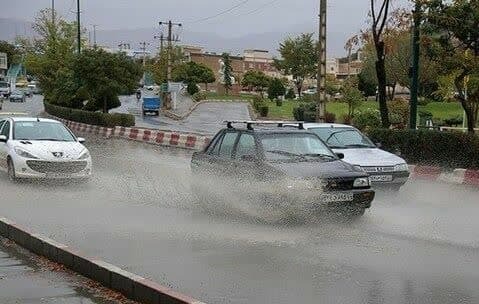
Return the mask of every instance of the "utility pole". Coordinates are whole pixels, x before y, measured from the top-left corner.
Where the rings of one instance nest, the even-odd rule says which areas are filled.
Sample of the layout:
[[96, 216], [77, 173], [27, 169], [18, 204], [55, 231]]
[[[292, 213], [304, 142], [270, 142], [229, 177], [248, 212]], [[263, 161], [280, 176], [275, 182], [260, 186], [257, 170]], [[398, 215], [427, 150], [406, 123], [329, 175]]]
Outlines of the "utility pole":
[[142, 50], [143, 56], [143, 67], [145, 67], [146, 63], [146, 45], [149, 45], [149, 43], [145, 42], [140, 42], [141, 47], [140, 49]]
[[[173, 26], [177, 26], [180, 27], [183, 25], [180, 23], [174, 23], [170, 20], [167, 22], [159, 22], [159, 25], [167, 24], [168, 26], [168, 34], [167, 39], [168, 43], [167, 48], [167, 78], [166, 76], [167, 82], [167, 88], [168, 88], [168, 84], [171, 80], [172, 62], [171, 58], [172, 56], [172, 43], [173, 39], [172, 30]], [[169, 108], [171, 103], [170, 100], [171, 98], [168, 93], [168, 89], [167, 90], [167, 96], [165, 104], [166, 107]], [[177, 37], [173, 40], [178, 41]]]
[[167, 39], [165, 38], [163, 33], [161, 33], [160, 36], [155, 35], [154, 38], [154, 39], [158, 39], [160, 40], [159, 51], [160, 57], [163, 52], [164, 46], [163, 47], [164, 43], [163, 42]]
[[52, 22], [54, 25], [55, 21], [55, 12], [54, 14], [55, 8], [55, 0], [52, 0], [51, 2], [52, 18]]
[[91, 25], [93, 26], [93, 39], [94, 47], [98, 46], [97, 45], [96, 34], [96, 27], [99, 26], [95, 24]]
[[317, 80], [317, 92], [316, 96], [317, 100], [316, 115], [316, 120], [319, 122], [325, 122], [326, 104], [326, 50], [326, 45], [327, 25], [326, 21], [327, 13], [327, 0], [320, 0], [319, 28], [319, 46], [318, 57]]
[[412, 66], [410, 75], [411, 77], [410, 104], [410, 116], [409, 129], [416, 129], [417, 125], [417, 113], [418, 97], [419, 77], [420, 43], [420, 26], [422, 17], [421, 14], [421, 1], [417, 0], [415, 2], [415, 8], [413, 13], [414, 25], [413, 31], [412, 60]]
[[78, 42], [77, 49], [79, 55], [81, 52], [81, 33], [80, 16], [80, 0], [77, 0], [77, 44]]

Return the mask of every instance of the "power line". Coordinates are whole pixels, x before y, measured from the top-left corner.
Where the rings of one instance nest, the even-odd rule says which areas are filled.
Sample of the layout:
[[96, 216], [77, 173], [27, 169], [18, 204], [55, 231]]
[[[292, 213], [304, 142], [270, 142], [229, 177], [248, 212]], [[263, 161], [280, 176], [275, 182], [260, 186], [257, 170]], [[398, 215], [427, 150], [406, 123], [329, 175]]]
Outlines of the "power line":
[[279, 1], [281, 0], [272, 0], [260, 6], [259, 7], [244, 14], [241, 14], [234, 17], [241, 17], [256, 13], [257, 12], [274, 3]]
[[196, 23], [204, 21], [218, 17], [224, 14], [228, 13], [250, 1], [248, 0], [244, 0], [225, 10], [221, 11], [214, 15], [202, 18], [195, 20], [187, 22], [189, 23]]

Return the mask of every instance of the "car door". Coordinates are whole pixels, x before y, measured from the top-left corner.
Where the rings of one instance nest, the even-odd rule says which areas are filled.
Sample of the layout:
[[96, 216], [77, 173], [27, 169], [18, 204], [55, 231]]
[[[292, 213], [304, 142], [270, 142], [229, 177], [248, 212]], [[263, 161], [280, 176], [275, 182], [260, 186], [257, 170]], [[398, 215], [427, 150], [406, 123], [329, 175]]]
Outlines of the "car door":
[[[8, 147], [7, 143], [5, 142], [0, 142], [0, 165], [1, 169], [6, 169], [7, 165]], [[7, 120], [4, 120], [0, 121], [0, 135], [5, 135], [9, 140], [10, 126], [10, 122]]]

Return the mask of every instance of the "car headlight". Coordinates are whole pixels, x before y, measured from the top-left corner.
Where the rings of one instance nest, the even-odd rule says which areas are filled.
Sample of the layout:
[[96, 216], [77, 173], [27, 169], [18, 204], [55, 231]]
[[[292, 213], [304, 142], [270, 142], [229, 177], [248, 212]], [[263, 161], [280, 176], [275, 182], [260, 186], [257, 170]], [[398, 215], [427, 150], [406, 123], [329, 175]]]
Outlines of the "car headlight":
[[83, 159], [82, 160], [86, 159], [90, 157], [90, 154], [88, 150], [85, 150], [80, 154], [79, 159]]
[[365, 172], [364, 171], [364, 169], [359, 165], [353, 165], [353, 168], [357, 171]]
[[15, 147], [14, 150], [16, 154], [22, 157], [27, 158], [33, 159], [37, 159], [39, 158], [35, 156], [25, 150], [21, 149], [22, 148]]
[[409, 171], [408, 165], [405, 163], [401, 164], [399, 164], [394, 166], [394, 171]]
[[353, 187], [356, 188], [366, 187], [370, 186], [370, 181], [369, 177], [363, 177], [361, 178], [357, 178], [354, 180]]

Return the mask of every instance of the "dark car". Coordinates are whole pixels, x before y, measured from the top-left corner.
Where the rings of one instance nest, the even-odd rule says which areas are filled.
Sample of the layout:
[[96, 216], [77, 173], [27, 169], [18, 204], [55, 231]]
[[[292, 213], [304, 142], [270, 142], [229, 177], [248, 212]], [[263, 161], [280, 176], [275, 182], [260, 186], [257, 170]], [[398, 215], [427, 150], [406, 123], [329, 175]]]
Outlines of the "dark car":
[[[303, 129], [303, 124], [299, 122], [297, 128], [284, 126], [287, 122], [247, 122], [229, 121], [225, 129], [221, 130], [204, 150], [193, 154], [191, 164], [193, 176], [192, 188], [198, 198], [214, 202], [218, 199], [237, 202], [246, 201], [247, 209], [255, 204], [267, 214], [286, 215], [297, 211], [310, 213], [315, 211], [338, 210], [351, 217], [361, 216], [370, 206], [375, 194], [371, 187], [368, 173], [357, 167], [341, 161], [342, 154], [336, 155], [318, 136]], [[235, 128], [232, 124], [244, 123], [247, 128]]]

